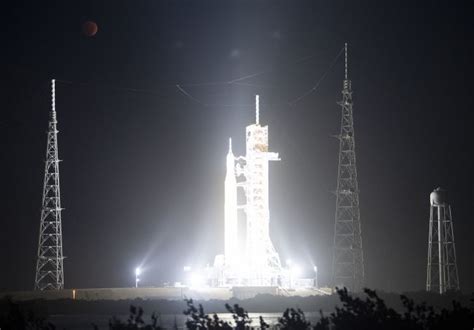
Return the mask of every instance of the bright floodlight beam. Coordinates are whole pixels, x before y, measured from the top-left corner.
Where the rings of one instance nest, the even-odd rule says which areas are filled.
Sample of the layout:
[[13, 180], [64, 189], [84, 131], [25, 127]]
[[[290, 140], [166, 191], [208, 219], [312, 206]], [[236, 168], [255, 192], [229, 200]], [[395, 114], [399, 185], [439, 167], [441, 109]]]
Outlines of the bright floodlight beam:
[[140, 267], [137, 267], [135, 270], [135, 287], [138, 288], [138, 284], [140, 280], [139, 277], [141, 273], [141, 271]]
[[190, 284], [191, 288], [198, 289], [200, 289], [204, 287], [204, 278], [197, 272], [192, 272], [190, 275]]
[[318, 282], [318, 270], [317, 266], [314, 266], [313, 269], [315, 273], [314, 282], [314, 287], [317, 288], [319, 287]]
[[293, 277], [297, 277], [301, 276], [301, 268], [297, 265], [292, 265], [290, 270], [292, 274]]

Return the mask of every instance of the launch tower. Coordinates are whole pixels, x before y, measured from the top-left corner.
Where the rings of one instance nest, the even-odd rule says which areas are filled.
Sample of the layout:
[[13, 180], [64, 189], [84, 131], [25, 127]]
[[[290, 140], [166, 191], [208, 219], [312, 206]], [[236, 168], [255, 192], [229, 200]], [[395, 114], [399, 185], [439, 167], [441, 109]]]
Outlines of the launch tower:
[[[279, 257], [271, 241], [269, 227], [270, 220], [269, 203], [269, 162], [279, 160], [279, 153], [269, 152], [268, 141], [268, 126], [261, 126], [259, 119], [259, 97], [257, 94], [256, 99], [256, 122], [246, 127], [246, 155], [237, 157], [233, 155], [231, 145], [229, 141], [229, 152], [227, 156], [227, 171], [225, 185], [225, 283], [236, 285], [265, 286], [277, 285], [281, 277], [282, 268]], [[238, 209], [244, 210], [246, 217], [246, 229], [245, 246], [239, 246], [237, 238], [239, 234], [237, 229]], [[245, 195], [245, 205], [237, 205], [237, 191], [240, 187]]]

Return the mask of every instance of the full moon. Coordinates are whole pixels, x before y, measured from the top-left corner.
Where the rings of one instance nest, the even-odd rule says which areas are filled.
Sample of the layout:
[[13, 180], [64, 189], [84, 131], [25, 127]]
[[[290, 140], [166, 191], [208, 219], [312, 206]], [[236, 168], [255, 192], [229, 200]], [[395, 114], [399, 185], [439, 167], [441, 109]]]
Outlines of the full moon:
[[94, 36], [97, 32], [98, 31], [98, 27], [96, 23], [92, 21], [87, 21], [83, 23], [82, 28], [83, 33], [87, 36], [90, 37]]

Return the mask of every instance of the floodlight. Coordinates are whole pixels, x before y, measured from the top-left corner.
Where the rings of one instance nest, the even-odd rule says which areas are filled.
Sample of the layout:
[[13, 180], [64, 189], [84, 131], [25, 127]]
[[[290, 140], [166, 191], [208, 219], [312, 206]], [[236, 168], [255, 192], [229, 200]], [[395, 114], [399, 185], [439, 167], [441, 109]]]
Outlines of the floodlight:
[[300, 276], [302, 272], [301, 273], [301, 268], [297, 265], [293, 265], [290, 270], [291, 271], [291, 275], [294, 277], [298, 277]]
[[204, 280], [202, 276], [198, 273], [196, 272], [194, 272], [190, 274], [190, 286], [194, 288], [199, 288], [203, 286], [204, 284]]
[[138, 284], [140, 280], [139, 277], [141, 273], [141, 271], [140, 267], [137, 267], [135, 270], [135, 287], [138, 288]]

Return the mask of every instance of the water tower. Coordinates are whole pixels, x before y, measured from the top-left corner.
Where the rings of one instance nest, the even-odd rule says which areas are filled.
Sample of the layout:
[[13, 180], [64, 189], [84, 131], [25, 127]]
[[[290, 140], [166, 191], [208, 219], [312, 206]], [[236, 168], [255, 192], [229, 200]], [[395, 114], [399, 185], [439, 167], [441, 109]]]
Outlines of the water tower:
[[440, 188], [436, 188], [430, 195], [430, 209], [429, 232], [428, 252], [427, 275], [426, 290], [442, 294], [448, 291], [455, 291], [460, 290], [456, 256], [451, 208], [447, 201], [446, 195], [446, 191]]

